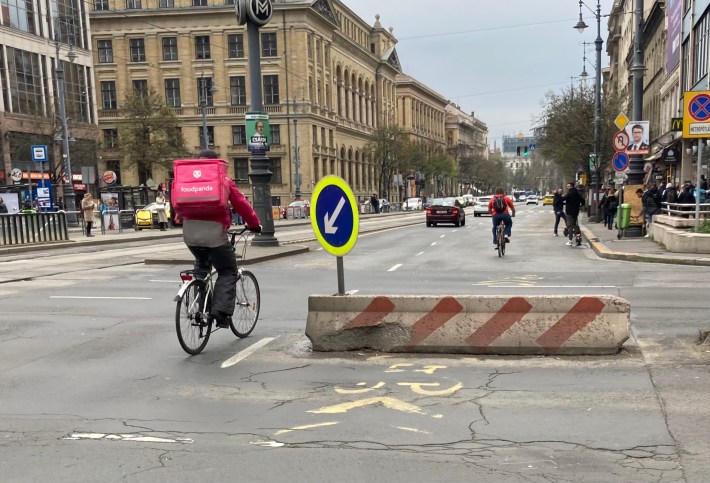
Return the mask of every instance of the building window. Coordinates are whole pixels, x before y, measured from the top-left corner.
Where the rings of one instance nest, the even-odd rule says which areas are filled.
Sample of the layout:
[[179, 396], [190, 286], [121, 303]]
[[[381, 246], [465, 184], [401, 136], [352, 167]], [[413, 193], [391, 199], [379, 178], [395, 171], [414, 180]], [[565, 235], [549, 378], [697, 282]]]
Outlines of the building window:
[[197, 79], [197, 87], [198, 89], [197, 94], [200, 101], [200, 106], [204, 102], [204, 106], [213, 106], [213, 81], [211, 77], [201, 77]]
[[263, 82], [264, 104], [279, 104], [279, 84], [278, 75], [267, 75], [263, 77]]
[[244, 58], [244, 47], [243, 34], [231, 34], [227, 36], [228, 44], [228, 58]]
[[249, 174], [249, 162], [248, 158], [234, 158], [236, 182], [244, 184], [249, 182], [248, 172]]
[[113, 63], [113, 59], [112, 40], [97, 40], [98, 59], [99, 63]]
[[262, 57], [273, 57], [277, 56], [277, 38], [275, 32], [261, 33], [261, 41]]
[[195, 7], [203, 6], [207, 6], [207, 0], [192, 0], [192, 6]]
[[76, 122], [91, 122], [91, 115], [92, 110], [89, 104], [89, 100], [91, 96], [91, 87], [87, 85], [87, 78], [90, 83], [91, 81], [90, 75], [85, 67], [68, 61], [63, 61], [63, 68], [65, 75], [65, 103], [67, 116]]
[[232, 141], [232, 145], [237, 146], [246, 145], [246, 130], [244, 125], [233, 125], [232, 128], [232, 135], [233, 139]]
[[178, 60], [178, 56], [177, 37], [163, 37], [162, 40], [162, 55], [163, 61], [173, 61]]
[[144, 39], [140, 38], [141, 39], [130, 39], [129, 44], [130, 56], [131, 62], [145, 62], [145, 44]]
[[210, 44], [210, 36], [195, 36], [195, 43], [196, 59], [211, 59]]
[[103, 129], [104, 147], [107, 148], [118, 148], [118, 129]]
[[271, 169], [273, 173], [271, 180], [271, 184], [282, 184], [283, 182], [282, 177], [282, 173], [281, 158], [271, 158], [272, 164]]
[[271, 139], [270, 144], [273, 145], [279, 145], [281, 144], [280, 133], [280, 125], [276, 124], [278, 125], [270, 125]]
[[108, 11], [110, 7], [109, 6], [109, 1], [107, 0], [94, 0], [94, 10], [97, 11]]
[[231, 105], [234, 106], [246, 105], [246, 97], [245, 76], [234, 76], [230, 78], [230, 91]]
[[310, 61], [313, 57], [313, 49], [312, 45], [313, 39], [311, 34], [309, 33], [307, 36], [307, 55]]
[[173, 8], [174, 6], [174, 0], [159, 0], [159, 8]]
[[165, 92], [166, 104], [171, 107], [181, 107], [180, 84], [179, 79], [165, 79]]
[[708, 54], [708, 27], [710, 26], [709, 17], [710, 14], [705, 14], [694, 29], [695, 44], [695, 48], [693, 76], [694, 83], [696, 83], [703, 79], [708, 74], [708, 62], [707, 58]]
[[[213, 147], [214, 145], [214, 126], [207, 126], [208, 146]], [[201, 126], [198, 130], [199, 130], [199, 142], [200, 146], [205, 146], [204, 141], [203, 130]]]
[[[42, 79], [40, 73], [39, 55], [9, 47], [7, 47], [7, 61], [9, 81], [9, 88], [12, 107], [11, 112], [30, 115], [44, 115], [44, 110], [42, 100]], [[6, 109], [10, 111], [10, 106], [6, 105]], [[7, 92], [4, 88], [4, 93]]]
[[126, 0], [126, 9], [141, 9], [141, 0]]
[[0, 5], [2, 8], [2, 25], [14, 28], [26, 32], [35, 34], [34, 5], [35, 2], [30, 1], [6, 0], [1, 0]]
[[139, 80], [132, 80], [132, 86], [134, 93], [139, 94], [142, 96], [146, 96], [148, 93], [148, 81], [143, 79]]
[[102, 81], [101, 86], [102, 108], [108, 110], [117, 109], [117, 105], [116, 88], [115, 81]]

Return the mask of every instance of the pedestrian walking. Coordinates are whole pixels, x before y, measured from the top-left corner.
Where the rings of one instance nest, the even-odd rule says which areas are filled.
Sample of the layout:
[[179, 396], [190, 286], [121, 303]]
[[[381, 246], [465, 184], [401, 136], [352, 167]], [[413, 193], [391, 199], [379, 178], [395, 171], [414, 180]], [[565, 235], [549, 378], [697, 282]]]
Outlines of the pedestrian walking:
[[612, 188], [604, 198], [602, 209], [603, 209], [604, 224], [608, 229], [612, 231], [614, 219], [619, 205], [618, 200], [617, 194]]
[[[680, 211], [690, 211], [694, 209], [691, 205], [695, 205], [695, 198], [692, 193], [690, 184], [685, 184], [682, 191], [678, 197], [677, 204], [685, 206], [680, 206]], [[685, 214], [684, 213], [683, 217], [688, 219], [689, 215]]]
[[91, 233], [93, 222], [93, 213], [96, 208], [96, 205], [90, 193], [86, 193], [83, 198], [81, 202], [81, 208], [85, 222], [85, 233], [87, 237], [94, 237]]
[[[644, 210], [644, 215], [647, 227], [652, 223], [654, 215], [660, 212], [662, 205], [661, 196], [657, 184], [653, 183], [649, 189], [642, 195], [642, 203]], [[644, 236], [649, 237], [648, 233]]]
[[158, 216], [158, 220], [159, 226], [161, 231], [166, 231], [168, 226], [168, 221], [166, 213], [166, 199], [164, 193], [161, 191], [159, 191], [156, 197], [156, 203], [157, 207], [156, 210]]
[[380, 212], [379, 207], [379, 200], [376, 193], [373, 193], [371, 196], [370, 201], [372, 209], [374, 213], [378, 213]]
[[558, 188], [555, 193], [553, 199], [553, 210], [555, 214], [555, 222], [553, 232], [554, 236], [558, 238], [558, 228], [560, 219], [563, 219], [565, 223], [565, 229], [567, 226], [567, 217], [564, 211], [563, 188]]

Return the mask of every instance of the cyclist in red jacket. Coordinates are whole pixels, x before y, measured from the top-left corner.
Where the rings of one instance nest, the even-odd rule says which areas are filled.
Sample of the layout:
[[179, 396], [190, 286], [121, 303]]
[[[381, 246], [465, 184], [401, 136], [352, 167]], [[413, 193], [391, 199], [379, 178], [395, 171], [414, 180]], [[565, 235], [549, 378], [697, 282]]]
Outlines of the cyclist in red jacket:
[[493, 246], [497, 249], [496, 229], [502, 219], [505, 226], [505, 242], [509, 244], [512, 233], [512, 224], [513, 224], [511, 216], [515, 217], [515, 207], [513, 202], [509, 197], [505, 196], [503, 188], [500, 187], [496, 189], [494, 197], [489, 200], [488, 209], [493, 218], [492, 219]]

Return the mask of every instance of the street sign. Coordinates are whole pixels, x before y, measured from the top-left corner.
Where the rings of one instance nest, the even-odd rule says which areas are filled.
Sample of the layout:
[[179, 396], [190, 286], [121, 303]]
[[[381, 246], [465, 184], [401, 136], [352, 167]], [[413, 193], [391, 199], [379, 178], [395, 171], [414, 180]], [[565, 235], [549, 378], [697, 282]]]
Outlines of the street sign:
[[614, 135], [613, 144], [615, 151], [625, 151], [629, 144], [630, 140], [628, 133], [624, 130], [620, 130]]
[[44, 162], [48, 161], [47, 152], [47, 145], [32, 145], [31, 148], [32, 160], [35, 162]]
[[684, 93], [683, 130], [683, 138], [700, 138], [710, 136], [710, 91], [691, 91]]
[[266, 25], [271, 19], [273, 12], [273, 7], [272, 0], [246, 0], [247, 14], [252, 22], [257, 25], [260, 26]]
[[19, 168], [15, 168], [11, 170], [10, 175], [11, 179], [16, 182], [18, 182], [22, 180], [23, 172]]
[[627, 154], [623, 152], [616, 152], [612, 159], [612, 165], [615, 171], [622, 172], [626, 170], [629, 166], [629, 158]]
[[237, 19], [237, 25], [244, 25], [247, 19], [246, 4], [246, 0], [235, 0], [235, 11]]
[[669, 129], [673, 132], [682, 132], [683, 130], [683, 118], [681, 117], [674, 117], [672, 118], [671, 119], [671, 129]]
[[311, 201], [311, 223], [316, 237], [325, 250], [338, 257], [342, 257], [352, 249], [357, 239], [359, 228], [358, 206], [351, 189], [342, 178], [332, 175], [324, 177], [316, 186]]
[[621, 185], [625, 181], [628, 179], [628, 175], [625, 173], [621, 172], [617, 172], [615, 176], [615, 184]]
[[624, 113], [621, 113], [615, 118], [614, 123], [616, 125], [619, 130], [624, 130], [630, 120], [629, 119]]

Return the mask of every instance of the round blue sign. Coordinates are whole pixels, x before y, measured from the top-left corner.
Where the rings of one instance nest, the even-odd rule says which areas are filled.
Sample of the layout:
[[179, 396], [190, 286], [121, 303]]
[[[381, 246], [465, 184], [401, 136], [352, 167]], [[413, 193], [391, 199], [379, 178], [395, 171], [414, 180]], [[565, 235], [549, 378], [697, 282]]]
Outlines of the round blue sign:
[[612, 162], [613, 168], [617, 171], [623, 171], [627, 169], [629, 165], [629, 159], [627, 154], [621, 152], [617, 152], [613, 157]]

